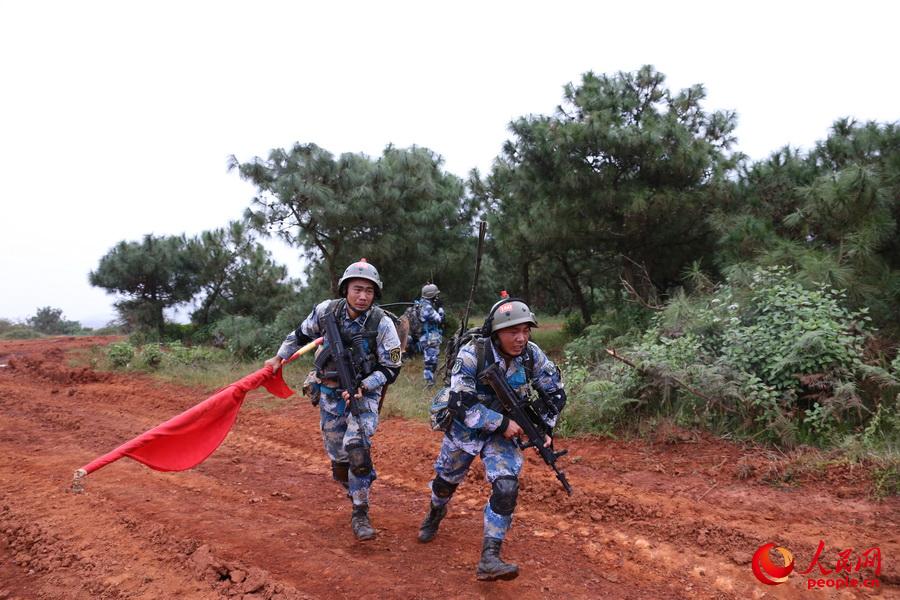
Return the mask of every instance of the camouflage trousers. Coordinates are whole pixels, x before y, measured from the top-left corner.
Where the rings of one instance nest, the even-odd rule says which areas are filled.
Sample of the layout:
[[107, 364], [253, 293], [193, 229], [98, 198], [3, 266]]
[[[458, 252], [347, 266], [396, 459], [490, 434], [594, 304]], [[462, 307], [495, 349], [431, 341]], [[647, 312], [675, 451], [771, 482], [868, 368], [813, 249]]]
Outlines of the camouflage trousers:
[[439, 345], [435, 346], [427, 346], [423, 348], [424, 362], [423, 378], [426, 382], [432, 384], [434, 383], [434, 375], [437, 368], [439, 353]]
[[[336, 394], [334, 390], [325, 386], [321, 386], [320, 406], [320, 426], [326, 453], [332, 461], [345, 463], [349, 462], [348, 447], [361, 442], [359, 423], [352, 414], [346, 402]], [[368, 475], [360, 477], [350, 472], [347, 486], [348, 494], [354, 505], [367, 504], [369, 500], [369, 489], [377, 476], [374, 466]], [[379, 395], [368, 393], [360, 401], [360, 420], [370, 443], [378, 425], [378, 405]]]
[[[505, 439], [500, 433], [495, 433], [482, 443], [467, 442], [464, 444], [458, 443], [448, 436], [444, 437], [440, 452], [435, 462], [434, 468], [437, 476], [451, 484], [461, 483], [476, 456], [480, 456], [485, 469], [486, 480], [492, 484], [497, 478], [505, 476], [518, 478], [524, 462], [521, 450], [510, 440]], [[500, 515], [494, 512], [488, 501], [484, 508], [484, 536], [503, 540], [512, 522], [512, 515]], [[435, 506], [447, 504], [451, 498], [440, 498], [432, 490], [431, 501]]]

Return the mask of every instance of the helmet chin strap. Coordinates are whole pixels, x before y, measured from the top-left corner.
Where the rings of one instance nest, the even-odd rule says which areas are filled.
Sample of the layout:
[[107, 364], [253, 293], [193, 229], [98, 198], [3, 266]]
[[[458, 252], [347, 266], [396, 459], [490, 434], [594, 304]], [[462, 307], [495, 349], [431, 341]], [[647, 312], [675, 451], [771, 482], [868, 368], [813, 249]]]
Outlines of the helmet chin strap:
[[352, 319], [356, 318], [363, 313], [370, 309], [373, 303], [363, 309], [358, 309], [355, 307], [347, 300], [346, 302], [346, 306], [349, 314]]

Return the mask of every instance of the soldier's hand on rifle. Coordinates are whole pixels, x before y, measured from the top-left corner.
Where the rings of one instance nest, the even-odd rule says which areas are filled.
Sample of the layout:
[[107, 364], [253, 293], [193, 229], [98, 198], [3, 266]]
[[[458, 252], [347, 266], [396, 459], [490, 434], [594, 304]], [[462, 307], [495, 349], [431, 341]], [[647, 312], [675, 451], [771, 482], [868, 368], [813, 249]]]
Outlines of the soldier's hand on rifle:
[[512, 439], [514, 437], [519, 437], [524, 434], [523, 429], [513, 420], [509, 420], [508, 424], [503, 434], [504, 438], [508, 439]]
[[[363, 395], [363, 391], [362, 388], [358, 388], [356, 393], [354, 397], [357, 399], [361, 399]], [[349, 391], [345, 390], [342, 393], [342, 397], [345, 401], [349, 401], [350, 399], [350, 395]]]
[[271, 367], [274, 373], [278, 371], [278, 370], [282, 365], [285, 361], [277, 355], [267, 360], [266, 360], [264, 364]]
[[551, 447], [552, 445], [552, 438], [548, 435], [545, 434], [545, 440], [543, 446], [544, 447]]

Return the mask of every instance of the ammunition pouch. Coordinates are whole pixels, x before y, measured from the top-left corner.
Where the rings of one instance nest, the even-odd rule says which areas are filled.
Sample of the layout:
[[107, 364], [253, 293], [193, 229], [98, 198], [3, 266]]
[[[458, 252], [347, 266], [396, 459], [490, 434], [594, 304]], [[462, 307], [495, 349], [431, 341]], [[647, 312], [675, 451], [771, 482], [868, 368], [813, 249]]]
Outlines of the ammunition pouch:
[[318, 406], [320, 399], [320, 388], [321, 380], [316, 375], [316, 371], [310, 371], [304, 381], [302, 388], [303, 393], [309, 400], [313, 406]]
[[433, 431], [440, 431], [447, 432], [449, 431], [456, 413], [450, 406], [450, 402], [451, 394], [448, 387], [441, 387], [432, 400], [430, 408], [430, 417], [431, 427]]

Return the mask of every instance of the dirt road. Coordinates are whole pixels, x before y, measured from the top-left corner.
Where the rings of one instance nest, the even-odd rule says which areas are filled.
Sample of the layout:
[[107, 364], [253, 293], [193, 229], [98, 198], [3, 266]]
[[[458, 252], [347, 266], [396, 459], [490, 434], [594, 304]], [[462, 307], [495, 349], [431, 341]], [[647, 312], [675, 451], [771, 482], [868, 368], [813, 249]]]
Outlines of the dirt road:
[[[0, 342], [0, 600], [20, 599], [409, 598], [717, 598], [900, 597], [900, 499], [869, 500], [867, 475], [849, 468], [824, 470], [820, 480], [778, 489], [763, 480], [779, 469], [769, 453], [679, 431], [661, 434], [655, 444], [578, 438], [559, 441], [570, 453], [561, 461], [576, 492], [568, 498], [550, 471], [529, 451], [513, 528], [503, 550], [504, 557], [519, 563], [522, 574], [512, 582], [481, 583], [473, 578], [481, 541], [481, 510], [489, 492], [479, 462], [459, 489], [436, 541], [423, 546], [414, 539], [428, 501], [427, 484], [440, 439], [423, 424], [395, 418], [383, 419], [375, 439], [374, 458], [380, 476], [373, 488], [372, 520], [379, 533], [373, 542], [355, 543], [349, 528], [349, 503], [333, 481], [321, 445], [316, 412], [303, 399], [273, 402], [265, 392], [251, 393], [226, 441], [204, 464], [184, 473], [158, 473], [125, 458], [87, 477], [83, 495], [68, 492], [74, 469], [207, 397], [213, 391], [162, 384], [148, 377], [106, 373], [67, 366], [65, 351], [108, 341], [99, 337]], [[820, 562], [833, 570], [840, 551], [853, 547], [853, 558], [874, 545], [881, 550], [878, 588], [807, 591], [807, 577], [796, 573], [810, 565], [820, 540], [827, 544]], [[768, 541], [790, 549], [796, 558], [795, 572], [783, 585], [765, 586], [753, 576], [750, 561], [757, 548]]]

